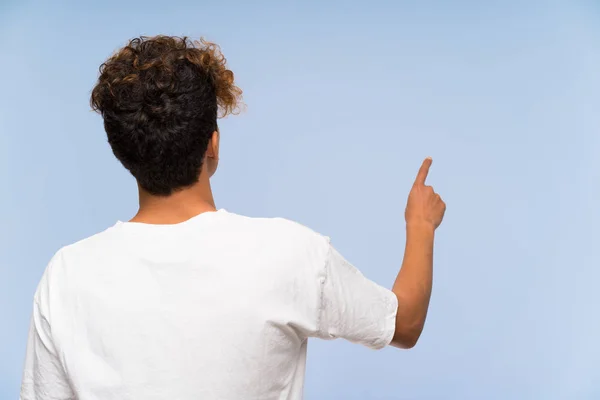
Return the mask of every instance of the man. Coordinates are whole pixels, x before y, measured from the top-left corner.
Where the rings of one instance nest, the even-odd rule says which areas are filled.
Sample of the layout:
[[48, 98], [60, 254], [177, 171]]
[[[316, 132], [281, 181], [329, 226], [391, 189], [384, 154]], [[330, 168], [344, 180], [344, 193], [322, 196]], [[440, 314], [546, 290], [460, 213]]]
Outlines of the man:
[[423, 328], [431, 292], [434, 232], [442, 220], [446, 205], [425, 181], [432, 159], [426, 159], [418, 173], [406, 207], [407, 242], [403, 264], [391, 291], [365, 278], [332, 247], [328, 239], [304, 227], [282, 219], [250, 219], [215, 207], [209, 179], [216, 172], [219, 156], [219, 132], [216, 119], [236, 111], [242, 94], [216, 45], [205, 42], [193, 43], [184, 38], [162, 36], [135, 38], [102, 65], [99, 80], [92, 93], [91, 105], [102, 115], [109, 142], [115, 155], [137, 180], [139, 189], [139, 212], [128, 222], [120, 222], [103, 232], [60, 250], [51, 260], [36, 291], [21, 393], [22, 400], [39, 399], [123, 400], [128, 399], [301, 399], [308, 339], [312, 337], [326, 339], [342, 338], [377, 350], [390, 344], [402, 348], [413, 348]]

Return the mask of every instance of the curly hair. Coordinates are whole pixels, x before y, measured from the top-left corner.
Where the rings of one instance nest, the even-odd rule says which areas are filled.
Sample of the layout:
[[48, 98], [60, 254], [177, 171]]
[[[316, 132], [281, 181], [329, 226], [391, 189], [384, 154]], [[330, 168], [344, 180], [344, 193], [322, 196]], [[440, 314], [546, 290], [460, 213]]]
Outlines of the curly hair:
[[204, 156], [213, 133], [218, 129], [217, 118], [237, 113], [241, 104], [241, 89], [234, 84], [234, 74], [226, 67], [226, 60], [217, 45], [203, 40], [192, 42], [186, 37], [174, 37], [162, 36], [134, 38], [101, 65], [99, 79], [91, 94], [91, 107], [102, 115], [109, 143], [116, 157], [137, 180], [140, 186], [149, 193], [160, 196], [167, 196], [198, 181]]

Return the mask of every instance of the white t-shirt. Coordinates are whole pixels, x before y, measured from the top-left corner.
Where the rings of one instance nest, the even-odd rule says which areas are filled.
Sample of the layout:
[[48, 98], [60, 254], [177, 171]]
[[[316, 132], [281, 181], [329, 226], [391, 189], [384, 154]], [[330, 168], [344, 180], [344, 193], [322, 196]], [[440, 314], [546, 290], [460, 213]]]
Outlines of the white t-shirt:
[[301, 399], [302, 395], [308, 337], [327, 339], [342, 338], [376, 349], [389, 345], [394, 334], [397, 299], [392, 292], [367, 279], [331, 246], [328, 239], [288, 220], [247, 218], [221, 210], [202, 214], [175, 226], [120, 222], [103, 232], [60, 250], [50, 262], [36, 291], [20, 399], [138, 400], [165, 399], [176, 400], [199, 399], [240, 400]]

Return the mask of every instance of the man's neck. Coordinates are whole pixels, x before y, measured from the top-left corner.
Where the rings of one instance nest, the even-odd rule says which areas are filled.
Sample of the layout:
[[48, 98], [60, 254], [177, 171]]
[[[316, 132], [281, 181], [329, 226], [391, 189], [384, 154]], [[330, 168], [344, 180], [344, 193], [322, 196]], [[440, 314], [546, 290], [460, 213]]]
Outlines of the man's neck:
[[183, 222], [200, 214], [206, 212], [212, 212], [217, 211], [209, 182], [199, 182], [189, 187], [175, 192], [168, 197], [152, 195], [140, 188], [139, 191], [139, 211], [129, 222], [135, 222], [153, 224], [175, 224]]

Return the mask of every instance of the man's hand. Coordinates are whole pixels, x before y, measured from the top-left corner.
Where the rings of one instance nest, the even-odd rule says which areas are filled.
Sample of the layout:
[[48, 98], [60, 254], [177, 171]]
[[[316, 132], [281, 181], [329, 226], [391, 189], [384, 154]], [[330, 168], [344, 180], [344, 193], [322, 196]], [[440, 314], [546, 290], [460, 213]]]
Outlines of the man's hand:
[[415, 225], [420, 225], [424, 224], [432, 226], [434, 230], [441, 224], [446, 208], [446, 206], [440, 195], [436, 193], [431, 186], [427, 186], [425, 182], [432, 162], [432, 158], [428, 157], [424, 161], [418, 173], [415, 181], [409, 195], [405, 215], [406, 222], [408, 226]]

